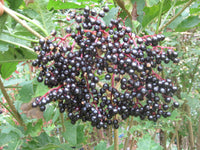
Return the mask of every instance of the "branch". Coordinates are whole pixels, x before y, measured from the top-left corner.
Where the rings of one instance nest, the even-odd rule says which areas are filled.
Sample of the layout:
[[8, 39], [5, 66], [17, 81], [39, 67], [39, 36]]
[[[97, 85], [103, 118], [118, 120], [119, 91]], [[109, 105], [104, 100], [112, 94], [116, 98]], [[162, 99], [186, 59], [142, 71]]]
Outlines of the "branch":
[[44, 38], [44, 37], [34, 30], [24, 22], [22, 21], [24, 20], [22, 20], [13, 13], [13, 11], [3, 5], [2, 4], [0, 1], [0, 5], [8, 15], [9, 15], [19, 23], [30, 32], [36, 36], [36, 37], [40, 38]]
[[12, 112], [11, 114], [15, 114], [14, 115], [17, 121], [21, 126], [25, 127], [24, 123], [20, 115], [16, 109], [13, 103], [4, 87], [3, 83], [0, 77], [0, 88], [2, 92], [4, 97], [5, 97], [5, 99], [7, 102]]
[[158, 30], [161, 22], [162, 11], [164, 2], [164, 0], [163, 0], [159, 3], [161, 3], [159, 14], [158, 19], [156, 31], [156, 34], [158, 34]]
[[[119, 150], [119, 144], [118, 133], [118, 129], [114, 129], [114, 150]], [[115, 119], [117, 119], [117, 115], [116, 114]]]
[[158, 30], [158, 33], [162, 31], [162, 30], [176, 19], [188, 6], [194, 1], [196, 0], [190, 0], [189, 2], [185, 4], [185, 6], [181, 9], [182, 10], [173, 17], [164, 25]]
[[129, 11], [125, 8], [125, 5], [123, 0], [114, 0], [120, 8], [121, 8], [127, 13], [128, 17], [132, 20], [132, 16]]

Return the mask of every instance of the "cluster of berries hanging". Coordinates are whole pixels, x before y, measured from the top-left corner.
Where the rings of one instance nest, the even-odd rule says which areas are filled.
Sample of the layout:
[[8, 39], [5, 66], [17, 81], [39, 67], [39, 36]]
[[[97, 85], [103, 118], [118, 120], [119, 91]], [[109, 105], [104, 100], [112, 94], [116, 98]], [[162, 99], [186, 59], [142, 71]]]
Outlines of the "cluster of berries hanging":
[[117, 113], [123, 120], [130, 116], [138, 116], [142, 119], [148, 118], [148, 120], [157, 121], [161, 116], [166, 117], [171, 115], [170, 111], [171, 107], [178, 107], [179, 105], [172, 97], [177, 88], [173, 84], [170, 79], [162, 79], [158, 73], [163, 70], [161, 63], [169, 63], [170, 60], [178, 64], [177, 53], [170, 47], [164, 47], [157, 45], [166, 38], [162, 35], [157, 35], [140, 37], [133, 34], [130, 27], [126, 27], [124, 22], [121, 18], [111, 19], [110, 24], [106, 25], [102, 19], [110, 9], [106, 6], [98, 14], [93, 8], [91, 11], [89, 7], [85, 7], [82, 14], [73, 12], [69, 14], [68, 20], [74, 21], [71, 26], [66, 28], [66, 35], [63, 37], [56, 37], [57, 31], [51, 31], [51, 37], [39, 40], [39, 45], [34, 48], [39, 57], [31, 65], [38, 66], [41, 70], [37, 79], [42, 82], [51, 89], [43, 96], [36, 98], [32, 105], [34, 107], [39, 106], [41, 111], [45, 110], [45, 105], [53, 101], [57, 101], [61, 113], [67, 112], [72, 124], [76, 123], [80, 118], [83, 122], [90, 121], [92, 126], [99, 128], [106, 128], [110, 125], [117, 129], [119, 126], [118, 121], [115, 117]]

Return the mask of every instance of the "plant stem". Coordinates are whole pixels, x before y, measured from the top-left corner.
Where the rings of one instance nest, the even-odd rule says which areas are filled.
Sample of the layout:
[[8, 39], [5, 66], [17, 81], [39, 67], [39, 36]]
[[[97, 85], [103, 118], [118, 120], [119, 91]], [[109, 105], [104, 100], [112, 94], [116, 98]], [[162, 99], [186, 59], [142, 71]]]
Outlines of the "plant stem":
[[5, 32], [8, 34], [16, 38], [28, 41], [36, 43], [38, 42], [38, 40], [30, 39], [25, 37], [14, 35], [16, 34], [12, 34], [8, 32]]
[[1, 105], [7, 110], [8, 110], [13, 117], [17, 120], [15, 116], [12, 112], [4, 103], [0, 101]]
[[158, 34], [159, 27], [161, 22], [162, 11], [164, 2], [166, 0], [162, 0], [160, 3], [160, 7], [158, 19], [156, 31], [156, 34]]
[[60, 113], [61, 122], [62, 126], [62, 131], [65, 132], [66, 130], [64, 123], [64, 118], [63, 113]]
[[21, 14], [16, 12], [16, 11], [11, 10], [15, 15], [31, 23], [37, 27], [42, 31], [43, 31], [43, 32], [47, 37], [49, 35], [47, 31], [41, 26], [31, 19]]
[[167, 150], [170, 150], [171, 149], [171, 145], [174, 141], [175, 138], [178, 133], [179, 128], [180, 126], [179, 127], [180, 123], [181, 122], [176, 123], [175, 127], [176, 125], [175, 130], [175, 132], [172, 137], [169, 145], [168, 146]]
[[122, 8], [127, 14], [130, 19], [131, 20], [132, 20], [132, 16], [129, 11], [125, 8], [125, 5], [123, 0], [114, 0], [120, 8]]
[[[118, 129], [114, 129], [114, 150], [119, 150], [119, 144], [118, 133]], [[116, 114], [115, 119], [117, 119], [117, 115]]]
[[163, 25], [167, 19], [171, 11], [174, 7], [176, 3], [177, 0], [175, 0], [172, 5], [168, 12], [167, 13], [167, 14], [160, 25], [160, 26], [164, 26]]
[[16, 109], [14, 105], [7, 92], [5, 89], [2, 81], [0, 77], [0, 88], [3, 94], [3, 95], [9, 106], [17, 121], [21, 126], [25, 127], [24, 123], [20, 115]]
[[12, 42], [8, 40], [2, 39], [0, 39], [0, 41], [1, 41], [15, 45], [26, 49], [32, 53], [36, 54], [35, 53], [34, 50], [26, 46], [19, 43]]
[[177, 18], [189, 5], [194, 1], [196, 0], [190, 0], [190, 2], [189, 0], [181, 10], [180, 12], [179, 12], [173, 17], [165, 24], [157, 31], [160, 32], [167, 26]]
[[109, 144], [112, 145], [113, 144], [112, 131], [112, 126], [109, 126], [108, 128], [108, 132]]
[[[131, 136], [130, 132], [128, 132], [127, 137], [126, 137], [123, 150], [127, 150], [129, 139], [130, 141], [130, 134]], [[127, 130], [128, 131], [132, 128], [133, 122], [133, 117], [130, 118], [129, 126]]]
[[36, 37], [41, 38], [45, 38], [39, 34], [39, 33], [34, 30], [24, 22], [23, 23], [23, 19], [22, 21], [18, 16], [16, 16], [14, 12], [13, 14], [13, 11], [3, 5], [2, 4], [0, 1], [0, 5], [8, 15], [9, 15], [19, 23], [30, 32], [36, 36]]

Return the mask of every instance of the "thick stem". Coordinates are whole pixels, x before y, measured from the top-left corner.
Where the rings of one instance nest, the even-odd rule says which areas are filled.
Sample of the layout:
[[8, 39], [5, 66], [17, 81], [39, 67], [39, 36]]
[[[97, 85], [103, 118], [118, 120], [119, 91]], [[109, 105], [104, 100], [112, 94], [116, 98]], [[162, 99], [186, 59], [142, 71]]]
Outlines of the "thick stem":
[[45, 38], [39, 34], [39, 33], [34, 30], [24, 22], [22, 21], [24, 20], [22, 20], [17, 16], [12, 12], [14, 11], [12, 11], [8, 8], [3, 5], [2, 4], [0, 1], [0, 5], [8, 15], [9, 15], [19, 23], [30, 32], [36, 36], [36, 37], [41, 38]]
[[49, 35], [47, 31], [41, 26], [34, 21], [27, 17], [21, 14], [16, 12], [17, 11], [9, 10], [11, 11], [17, 16], [31, 23], [37, 27], [47, 36]]
[[[62, 125], [61, 132], [59, 133], [64, 133], [66, 131], [64, 123], [64, 120], [63, 113], [60, 113], [61, 125]], [[62, 135], [63, 134], [60, 134], [60, 138], [62, 143], [64, 143], [64, 139]]]
[[112, 145], [113, 144], [112, 131], [112, 126], [109, 126], [108, 128], [108, 132], [109, 144]]
[[159, 27], [161, 22], [162, 11], [164, 2], [164, 0], [162, 0], [160, 3], [161, 7], [160, 5], [160, 9], [158, 19], [156, 31], [156, 34], [158, 34]]
[[[114, 129], [114, 150], [119, 150], [119, 140], [118, 137], [119, 139], [118, 134], [118, 129]], [[117, 119], [117, 115], [116, 114], [115, 119]]]
[[189, 2], [185, 4], [185, 6], [181, 9], [182, 10], [173, 17], [165, 24], [157, 31], [160, 32], [171, 23], [185, 10], [191, 3], [195, 1], [196, 0], [190, 0]]
[[200, 150], [200, 115], [199, 117], [198, 121], [199, 119], [198, 123], [198, 127], [197, 140], [197, 149]]
[[[176, 123], [175, 131], [172, 137], [169, 145], [167, 149], [168, 150], [172, 149], [171, 148], [171, 144], [174, 142], [175, 138], [176, 137], [177, 137], [178, 132], [180, 125], [179, 127], [180, 123], [179, 121], [178, 123]], [[178, 141], [178, 140], [177, 139], [177, 141]]]
[[7, 92], [5, 89], [2, 81], [0, 77], [0, 88], [3, 94], [3, 95], [9, 106], [17, 121], [21, 126], [25, 127], [24, 123], [20, 115], [16, 109], [14, 105]]
[[0, 100], [0, 103], [12, 116], [17, 120], [15, 116], [11, 110], [2, 102]]
[[178, 131], [177, 129], [176, 133], [177, 131], [176, 135], [177, 145], [177, 150], [181, 150], [180, 149], [179, 136]]
[[120, 8], [121, 8], [127, 13], [128, 17], [132, 20], [132, 16], [129, 11], [125, 8], [125, 5], [123, 0], [114, 0]]
[[[127, 150], [129, 139], [130, 141], [130, 137], [131, 135], [129, 131], [125, 140], [124, 147], [124, 149], [122, 150]], [[133, 117], [130, 118], [129, 126], [127, 130], [128, 131], [132, 128], [133, 124]]]
[[[194, 143], [194, 139], [193, 130], [192, 123], [189, 119], [188, 121], [188, 126], [189, 134], [189, 138], [190, 146], [191, 150], [195, 149]], [[187, 103], [185, 107], [186, 110], [185, 110], [189, 118], [191, 118], [191, 112], [190, 107]]]
[[160, 145], [163, 146], [164, 150], [166, 150], [166, 132], [161, 129], [160, 132]]

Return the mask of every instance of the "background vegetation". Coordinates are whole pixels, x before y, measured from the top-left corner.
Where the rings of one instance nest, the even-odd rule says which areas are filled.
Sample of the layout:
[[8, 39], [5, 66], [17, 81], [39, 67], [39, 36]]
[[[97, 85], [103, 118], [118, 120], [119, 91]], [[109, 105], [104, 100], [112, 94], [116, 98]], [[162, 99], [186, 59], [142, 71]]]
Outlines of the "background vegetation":
[[49, 91], [44, 85], [36, 81], [37, 71], [31, 65], [31, 60], [35, 59], [36, 55], [31, 48], [38, 42], [38, 37], [47, 37], [52, 29], [59, 30], [61, 35], [67, 25], [66, 14], [71, 8], [82, 9], [87, 5], [100, 8], [105, 5], [109, 6], [111, 10], [104, 19], [106, 23], [120, 11], [121, 11], [120, 17], [125, 18], [127, 15], [126, 26], [130, 26], [137, 35], [144, 35], [161, 33], [166, 36], [165, 45], [174, 46], [179, 54], [180, 62], [178, 66], [171, 63], [167, 65], [162, 73], [173, 81], [179, 88], [174, 99], [179, 102], [181, 107], [173, 112], [171, 117], [167, 119], [162, 118], [156, 123], [131, 117], [120, 124], [119, 133], [119, 148], [124, 150], [129, 149], [147, 150], [176, 149], [192, 149], [200, 150], [200, 64], [200, 2], [196, 0], [128, 0], [92, 0], [88, 1], [80, 0], [73, 0], [69, 1], [65, 0], [4, 0], [5, 7], [0, 2], [0, 13], [5, 12], [0, 18], [0, 112], [0, 143], [1, 149], [7, 149], [11, 150], [18, 149], [30, 150], [35, 149], [41, 150], [50, 149], [93, 149], [97, 150], [108, 149], [114, 149], [113, 140], [113, 132], [111, 128], [107, 130], [102, 130], [93, 129], [90, 124], [79, 122], [73, 126], [68, 119], [66, 113], [60, 114], [56, 104], [50, 105], [43, 114], [36, 108], [32, 108], [31, 105], [32, 98], [39, 96]]

